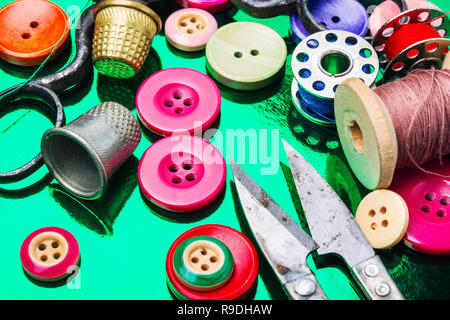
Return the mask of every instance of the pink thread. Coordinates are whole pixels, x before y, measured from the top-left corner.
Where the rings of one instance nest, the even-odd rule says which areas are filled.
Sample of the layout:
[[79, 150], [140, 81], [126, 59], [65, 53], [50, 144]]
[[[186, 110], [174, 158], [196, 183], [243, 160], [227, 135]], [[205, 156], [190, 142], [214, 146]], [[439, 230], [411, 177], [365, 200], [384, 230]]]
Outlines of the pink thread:
[[398, 142], [398, 154], [397, 169], [414, 165], [424, 172], [441, 176], [423, 169], [421, 165], [427, 161], [438, 158], [442, 161], [443, 156], [450, 153], [450, 70], [433, 70], [414, 70], [405, 77], [396, 81], [386, 84], [374, 89], [375, 93], [383, 100], [392, 118]]

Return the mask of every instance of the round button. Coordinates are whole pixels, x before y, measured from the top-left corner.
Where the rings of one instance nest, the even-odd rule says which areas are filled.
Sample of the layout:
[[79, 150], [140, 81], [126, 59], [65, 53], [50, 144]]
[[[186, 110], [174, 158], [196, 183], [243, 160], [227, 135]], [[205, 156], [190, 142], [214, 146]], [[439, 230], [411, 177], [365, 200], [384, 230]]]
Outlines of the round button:
[[209, 12], [215, 13], [223, 11], [231, 7], [234, 4], [229, 0], [175, 0], [175, 2], [179, 5], [183, 7], [196, 8], [205, 10]]
[[160, 135], [168, 135], [186, 133], [192, 134], [206, 130], [216, 121], [220, 113], [221, 99], [220, 91], [214, 81], [204, 74], [196, 70], [184, 68], [170, 68], [158, 72], [152, 75], [144, 81], [138, 91], [136, 99], [137, 110], [140, 118], [147, 128]]
[[57, 5], [49, 1], [41, 0], [19, 0], [11, 3], [0, 9], [0, 57], [10, 63], [22, 66], [32, 66], [41, 64], [52, 52], [56, 46], [56, 49], [51, 59], [57, 57], [66, 47], [68, 41], [70, 24], [67, 14]]
[[226, 163], [220, 151], [209, 142], [197, 136], [181, 135], [163, 138], [151, 145], [141, 158], [138, 168], [138, 176], [141, 189], [146, 197], [155, 204], [167, 210], [178, 212], [186, 212], [198, 210], [212, 203], [221, 193], [225, 189], [226, 173]]
[[[374, 9], [370, 16], [369, 21], [369, 28], [371, 36], [375, 36], [379, 29], [387, 22], [396, 16], [401, 13], [401, 11], [397, 4], [392, 1], [383, 1]], [[425, 0], [405, 0], [408, 10], [419, 8], [425, 8], [437, 10], [441, 10], [437, 6], [430, 2]]]
[[35, 279], [43, 281], [54, 281], [59, 280], [69, 275], [73, 270], [72, 268], [78, 264], [80, 257], [80, 253], [78, 243], [72, 234], [63, 229], [55, 227], [47, 227], [35, 231], [28, 236], [23, 243], [21, 248], [20, 255], [21, 261], [24, 269], [28, 275]]
[[224, 243], [214, 238], [198, 236], [185, 240], [176, 248], [173, 258], [173, 266], [177, 279], [187, 287], [199, 291], [213, 291], [225, 285], [232, 275], [234, 267], [234, 263], [232, 254]]
[[206, 47], [207, 68], [211, 75], [218, 81], [224, 85], [239, 90], [253, 90], [262, 88], [268, 86], [279, 78], [283, 72], [287, 54], [287, 49], [284, 41], [277, 32], [269, 27], [259, 23], [251, 22], [235, 22], [226, 25], [217, 30], [210, 38]]
[[[204, 225], [193, 228], [180, 235], [173, 243], [168, 252], [166, 263], [167, 279], [168, 285], [173, 294], [179, 299], [202, 300], [225, 300], [246, 299], [253, 291], [256, 285], [258, 276], [259, 262], [256, 250], [247, 237], [239, 231], [226, 226], [213, 224], [215, 225]], [[227, 280], [225, 284], [211, 291], [201, 291], [195, 290], [184, 284], [176, 275], [174, 267], [174, 256], [176, 251], [184, 241], [191, 239], [194, 243], [197, 237], [215, 239], [215, 244], [221, 243], [228, 248], [234, 261], [234, 268], [231, 277]]]
[[[450, 254], [450, 179], [443, 178], [425, 173], [416, 168], [406, 168], [397, 170], [392, 183], [390, 189], [401, 195], [405, 200], [409, 209], [409, 225], [404, 238], [404, 243], [411, 248], [424, 253], [440, 255], [445, 255]], [[450, 175], [450, 159], [443, 159], [443, 165], [440, 165], [439, 160], [429, 162], [423, 167], [428, 171], [437, 173], [446, 176]]]
[[217, 23], [215, 18], [209, 13], [200, 9], [190, 8], [179, 10], [170, 15], [165, 24], [165, 34], [168, 42], [178, 49], [185, 51], [198, 51], [204, 49], [209, 38], [217, 29]]
[[380, 189], [371, 192], [363, 198], [358, 207], [355, 217], [356, 222], [358, 223], [372, 247], [376, 249], [384, 249], [392, 247], [402, 239], [408, 226], [409, 217], [408, 208], [405, 202], [401, 196], [394, 192], [389, 190]]

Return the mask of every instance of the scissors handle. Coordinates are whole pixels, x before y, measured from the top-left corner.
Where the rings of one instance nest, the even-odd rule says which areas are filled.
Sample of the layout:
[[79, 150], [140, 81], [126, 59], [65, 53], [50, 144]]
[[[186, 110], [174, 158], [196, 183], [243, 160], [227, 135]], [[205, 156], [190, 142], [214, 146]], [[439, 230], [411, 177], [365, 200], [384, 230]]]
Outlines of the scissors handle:
[[310, 273], [289, 282], [285, 283], [284, 288], [286, 292], [291, 300], [328, 300], [326, 296], [316, 278], [314, 274]]
[[353, 271], [360, 285], [360, 287], [368, 298], [374, 300], [403, 300], [405, 299], [393, 280], [379, 257], [375, 255], [375, 256], [353, 267]]

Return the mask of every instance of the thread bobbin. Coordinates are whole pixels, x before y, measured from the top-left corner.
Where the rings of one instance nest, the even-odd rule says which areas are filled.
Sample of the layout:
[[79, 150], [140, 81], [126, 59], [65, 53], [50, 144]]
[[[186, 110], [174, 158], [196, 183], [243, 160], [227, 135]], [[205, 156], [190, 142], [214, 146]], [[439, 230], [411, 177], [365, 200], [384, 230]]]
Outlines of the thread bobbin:
[[[358, 180], [369, 190], [388, 188], [392, 182], [397, 163], [399, 148], [392, 118], [383, 100], [371, 89], [359, 79], [351, 78], [340, 84], [336, 92], [335, 101], [335, 109], [336, 125], [340, 142], [347, 160]], [[450, 56], [447, 56], [443, 64], [443, 69], [450, 69]]]
[[[450, 39], [442, 38], [450, 33], [450, 20], [442, 11], [425, 8], [419, 8], [406, 11], [399, 14], [384, 24], [377, 32], [372, 41], [372, 45], [377, 52], [380, 58], [380, 64], [385, 70], [383, 79], [386, 81], [396, 78], [400, 78], [406, 75], [410, 71], [417, 68], [425, 69], [436, 68], [441, 68], [442, 62], [449, 49]], [[389, 60], [386, 56], [386, 50], [385, 45], [389, 37], [390, 37], [401, 28], [411, 24], [427, 23], [430, 22], [430, 26], [436, 30], [440, 37], [436, 37], [420, 40], [404, 48]], [[429, 22], [434, 19], [436, 21]]]
[[[366, 40], [350, 32], [339, 30], [328, 30], [315, 33], [306, 38], [298, 45], [294, 51], [291, 64], [293, 73], [298, 85], [300, 93], [304, 101], [310, 101], [307, 106], [317, 115], [309, 114], [308, 119], [314, 118], [320, 124], [324, 123], [323, 115], [334, 120], [333, 100], [335, 96], [335, 92], [338, 86], [342, 81], [354, 77], [361, 79], [369, 86], [373, 84], [378, 74], [379, 64], [375, 50]], [[329, 124], [335, 121], [328, 121]]]

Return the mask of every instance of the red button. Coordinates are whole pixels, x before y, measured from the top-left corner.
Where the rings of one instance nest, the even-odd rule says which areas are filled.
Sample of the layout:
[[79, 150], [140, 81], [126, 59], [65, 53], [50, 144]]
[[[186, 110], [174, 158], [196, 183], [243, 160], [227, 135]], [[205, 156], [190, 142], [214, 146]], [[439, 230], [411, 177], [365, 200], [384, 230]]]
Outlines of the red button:
[[234, 4], [229, 0], [175, 0], [175, 2], [179, 5], [183, 7], [196, 8], [202, 9], [210, 12], [215, 13], [223, 11], [231, 7]]
[[[444, 255], [450, 254], [450, 179], [437, 176], [425, 173], [416, 168], [397, 169], [394, 180], [389, 188], [402, 196], [407, 204], [409, 212], [409, 225], [403, 240], [405, 244], [415, 250], [429, 254]], [[443, 159], [444, 164], [440, 165], [439, 160], [428, 162], [425, 168], [429, 171], [437, 173], [444, 176], [450, 176], [450, 159]]]
[[137, 110], [140, 118], [147, 128], [160, 135], [170, 135], [176, 133], [190, 133], [201, 132], [207, 129], [215, 122], [218, 117], [220, 112], [221, 98], [220, 92], [214, 81], [204, 74], [196, 70], [185, 68], [171, 68], [157, 72], [146, 79], [139, 89], [136, 99]]
[[74, 267], [78, 265], [80, 257], [80, 253], [78, 243], [72, 234], [65, 230], [57, 227], [46, 227], [35, 231], [28, 236], [24, 241], [21, 248], [20, 255], [21, 260], [24, 270], [33, 278], [43, 281], [57, 281], [69, 275], [74, 271]]
[[[226, 226], [218, 225], [202, 225], [189, 230], [184, 233], [176, 239], [170, 248], [167, 256], [166, 267], [169, 287], [176, 297], [180, 299], [201, 300], [227, 300], [246, 299], [253, 291], [257, 283], [259, 264], [257, 253], [253, 245], [245, 235], [238, 231]], [[215, 238], [223, 242], [230, 249], [234, 262], [234, 272], [230, 280], [223, 286], [214, 291], [206, 292], [196, 291], [185, 286], [178, 280], [174, 271], [173, 262], [174, 253], [179, 244], [188, 239], [196, 236], [207, 236]]]
[[26, 66], [31, 66], [40, 64], [45, 60], [55, 47], [57, 47], [51, 59], [55, 58], [65, 49], [69, 35], [70, 23], [67, 14], [57, 5], [49, 1], [43, 0], [19, 0], [11, 3], [0, 9], [0, 57], [9, 62], [17, 65]]
[[212, 203], [221, 193], [225, 187], [226, 177], [226, 163], [220, 151], [210, 143], [203, 139], [196, 136], [182, 135], [163, 138], [150, 146], [141, 158], [138, 168], [138, 176], [141, 189], [149, 200], [159, 206], [168, 210], [179, 212], [186, 212], [198, 210]]

